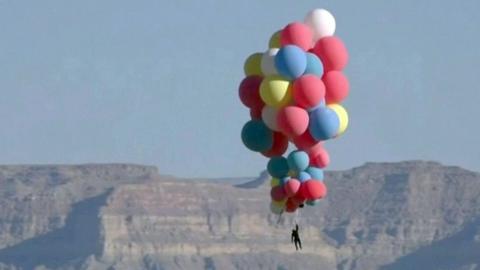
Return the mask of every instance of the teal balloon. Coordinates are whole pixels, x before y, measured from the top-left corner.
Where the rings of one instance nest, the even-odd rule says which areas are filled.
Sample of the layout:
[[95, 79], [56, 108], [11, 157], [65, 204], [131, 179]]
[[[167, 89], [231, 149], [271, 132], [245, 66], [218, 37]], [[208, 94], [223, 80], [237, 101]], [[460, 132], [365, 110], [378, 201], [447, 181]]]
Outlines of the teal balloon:
[[307, 56], [305, 52], [300, 47], [293, 45], [286, 45], [279, 50], [275, 57], [275, 66], [279, 74], [288, 79], [293, 80], [303, 75], [307, 67]]
[[340, 121], [338, 116], [335, 111], [327, 107], [320, 107], [315, 110], [309, 113], [310, 118], [309, 127], [310, 134], [317, 140], [322, 141], [330, 139], [334, 137], [338, 132], [340, 125]]
[[307, 59], [307, 65], [304, 74], [311, 74], [316, 75], [320, 77], [322, 77], [324, 72], [323, 64], [321, 61], [315, 54], [311, 53], [306, 53]]
[[302, 171], [303, 172], [299, 172], [297, 179], [301, 182], [304, 182], [308, 180], [312, 179], [312, 177], [308, 172]]
[[312, 178], [313, 179], [322, 181], [324, 178], [324, 173], [322, 169], [314, 167], [308, 167], [306, 170], [306, 172], [310, 174]]
[[303, 151], [295, 150], [297, 151], [292, 151], [288, 156], [288, 164], [290, 168], [291, 169], [297, 172], [300, 172], [306, 170], [309, 165], [309, 161], [310, 163], [309, 157], [307, 153]]
[[241, 137], [244, 144], [247, 148], [253, 151], [258, 152], [262, 152], [267, 151], [271, 149], [273, 144], [273, 132], [260, 120], [251, 120], [245, 124], [241, 132]]
[[319, 204], [320, 200], [308, 200], [307, 199], [306, 204], [310, 206], [314, 206], [318, 204]]
[[289, 171], [289, 167], [287, 159], [283, 157], [275, 157], [271, 158], [267, 165], [267, 169], [270, 175], [273, 177], [281, 179], [287, 176]]

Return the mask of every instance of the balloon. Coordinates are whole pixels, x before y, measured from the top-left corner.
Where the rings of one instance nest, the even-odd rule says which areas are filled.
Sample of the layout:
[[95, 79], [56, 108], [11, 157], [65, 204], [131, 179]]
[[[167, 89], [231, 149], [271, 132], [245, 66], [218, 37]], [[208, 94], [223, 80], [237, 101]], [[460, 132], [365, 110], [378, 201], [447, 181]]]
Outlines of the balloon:
[[303, 171], [299, 173], [298, 179], [300, 182], [304, 182], [313, 178], [312, 177], [308, 172], [306, 172]]
[[239, 97], [243, 104], [249, 108], [261, 108], [265, 105], [260, 96], [260, 86], [262, 82], [263, 78], [259, 76], [248, 76], [240, 83], [239, 90]]
[[336, 27], [335, 17], [328, 11], [324, 9], [314, 9], [308, 13], [305, 19], [305, 23], [311, 28], [313, 35], [313, 40], [316, 41], [321, 38], [334, 35]]
[[280, 180], [280, 185], [282, 185], [282, 186], [286, 184], [284, 183], [286, 183], [292, 178], [289, 176], [284, 176], [286, 177], [282, 177]]
[[275, 157], [271, 158], [267, 165], [267, 169], [269, 173], [272, 177], [281, 178], [286, 177], [289, 171], [289, 167], [287, 159], [283, 157], [279, 156], [280, 157]]
[[322, 76], [324, 71], [323, 68], [323, 64], [319, 58], [313, 53], [308, 52], [306, 55], [307, 55], [307, 66], [305, 71], [304, 74], [312, 74], [320, 77]]
[[296, 211], [297, 207], [298, 207], [296, 203], [289, 199], [288, 199], [286, 203], [285, 208], [286, 212], [292, 213]]
[[310, 117], [309, 130], [313, 138], [321, 141], [330, 139], [334, 137], [337, 133], [340, 125], [340, 121], [336, 113], [331, 109], [327, 107], [320, 107], [310, 113]]
[[312, 34], [310, 29], [307, 25], [297, 22], [293, 22], [295, 23], [288, 24], [282, 31], [280, 35], [280, 41], [282, 46], [289, 45], [295, 45], [306, 51], [312, 48], [312, 41], [313, 43]]
[[[330, 158], [328, 153], [326, 149], [319, 143], [311, 148], [308, 153], [309, 155], [310, 161], [310, 165], [320, 168], [324, 168], [329, 165], [330, 161]], [[318, 179], [316, 180], [321, 180], [319, 179]]]
[[281, 46], [280, 40], [280, 36], [282, 31], [280, 30], [276, 32], [271, 36], [271, 37], [269, 41], [269, 48], [280, 48]]
[[311, 174], [311, 179], [317, 180], [321, 180], [320, 181], [324, 179], [324, 174], [322, 169], [314, 167], [308, 167], [306, 170], [307, 174], [308, 172], [310, 176]]
[[308, 109], [314, 107], [320, 103], [325, 97], [325, 88], [324, 84], [321, 79], [317, 76], [313, 75], [304, 75], [299, 78], [293, 83], [293, 98], [297, 105], [305, 109]]
[[267, 50], [263, 55], [261, 61], [261, 68], [262, 72], [265, 76], [278, 74], [278, 73], [275, 67], [275, 57], [279, 50], [278, 48], [274, 48]]
[[278, 215], [282, 213], [283, 211], [283, 207], [280, 207], [272, 202], [270, 205], [270, 209], [273, 214], [277, 214]]
[[265, 152], [262, 152], [263, 155], [267, 157], [281, 156], [282, 155], [287, 151], [288, 145], [288, 138], [284, 135], [283, 134], [278, 132], [274, 132], [273, 135], [273, 143], [271, 149]]
[[329, 71], [324, 75], [322, 79], [324, 83], [326, 91], [325, 95], [326, 103], [328, 104], [335, 103], [339, 103], [343, 101], [347, 97], [349, 93], [349, 81], [343, 73], [339, 71]]
[[271, 203], [280, 208], [283, 209], [285, 205], [286, 201], [286, 199], [285, 199], [278, 201], [272, 200], [272, 202]]
[[284, 190], [283, 186], [276, 186], [271, 189], [271, 195], [272, 199], [276, 201], [280, 201], [286, 198], [286, 194]]
[[277, 121], [278, 127], [285, 135], [293, 137], [298, 136], [304, 133], [308, 129], [309, 121], [309, 116], [307, 112], [303, 109], [299, 107], [295, 106], [287, 106], [279, 110], [277, 117]]
[[313, 51], [321, 60], [324, 65], [324, 69], [327, 71], [335, 70], [340, 71], [344, 69], [347, 64], [348, 60], [348, 53], [346, 48], [343, 42], [337, 37], [331, 36], [333, 37], [325, 37], [321, 39], [316, 43]]
[[265, 106], [262, 111], [261, 117], [265, 124], [272, 130], [276, 131], [280, 131], [279, 127], [278, 129], [277, 119], [278, 109], [270, 106]]
[[310, 206], [314, 206], [318, 204], [320, 201], [319, 199], [315, 200], [308, 200], [307, 199], [306, 204]]
[[311, 200], [320, 199], [325, 197], [327, 193], [327, 189], [325, 184], [321, 181], [309, 180], [301, 184], [304, 185], [303, 194], [306, 198], [307, 200]]
[[305, 150], [308, 149], [318, 143], [318, 141], [313, 138], [310, 133], [308, 129], [301, 135], [293, 138], [293, 142], [296, 146], [298, 148], [301, 150]]
[[247, 148], [253, 151], [260, 152], [266, 151], [272, 148], [273, 142], [273, 132], [267, 128], [262, 121], [258, 120], [251, 120], [245, 124], [241, 132], [241, 137], [243, 142]]
[[288, 162], [289, 168], [297, 172], [303, 171], [308, 167], [310, 160], [309, 162], [309, 157], [307, 153], [303, 151], [301, 151], [295, 150], [290, 153], [287, 160]]
[[285, 192], [287, 196], [287, 197], [291, 197], [296, 194], [300, 187], [300, 181], [296, 179], [290, 179], [289, 182], [288, 180], [284, 186]]
[[254, 53], [247, 58], [244, 65], [244, 72], [246, 76], [250, 76], [254, 75], [263, 76], [261, 69], [261, 59], [263, 55], [263, 53]]
[[301, 184], [300, 188], [295, 195], [289, 198], [288, 200], [290, 200], [297, 205], [303, 204], [305, 200], [305, 198], [303, 194], [302, 193], [302, 188], [303, 184]]
[[250, 109], [250, 115], [252, 120], [259, 120], [263, 119], [261, 117], [262, 108], [254, 108]]
[[339, 129], [336, 135], [337, 136], [339, 136], [344, 133], [348, 126], [349, 120], [348, 114], [344, 107], [339, 104], [331, 104], [327, 106], [329, 107], [329, 108], [336, 112], [337, 116], [339, 117], [340, 123]]
[[272, 178], [270, 181], [270, 186], [273, 187], [280, 185], [280, 180], [277, 178]]
[[297, 46], [293, 45], [286, 45], [280, 49], [275, 57], [275, 67], [279, 74], [291, 80], [300, 77], [305, 72], [307, 64], [307, 58], [306, 54], [302, 49]]
[[280, 108], [290, 103], [291, 99], [292, 99], [291, 94], [290, 82], [282, 78], [283, 77], [272, 75], [274, 76], [269, 76], [265, 78], [262, 82], [260, 86], [260, 96], [263, 101], [268, 105], [276, 108]]

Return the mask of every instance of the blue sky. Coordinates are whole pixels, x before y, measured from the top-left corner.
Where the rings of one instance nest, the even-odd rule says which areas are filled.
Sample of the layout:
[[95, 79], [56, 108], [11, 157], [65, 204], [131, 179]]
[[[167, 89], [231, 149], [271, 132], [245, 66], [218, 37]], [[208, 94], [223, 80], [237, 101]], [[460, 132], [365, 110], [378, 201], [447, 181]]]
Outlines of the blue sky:
[[0, 164], [42, 163], [130, 162], [157, 165], [162, 173], [191, 177], [245, 176], [256, 174], [265, 167], [267, 159], [246, 149], [240, 141], [240, 130], [248, 118], [248, 111], [238, 100], [237, 86], [243, 77], [243, 62], [250, 53], [266, 50], [270, 35], [290, 22], [302, 19], [309, 10], [320, 7], [330, 10], [337, 19], [337, 34], [345, 41], [351, 56], [347, 71], [351, 85], [351, 94], [344, 104], [350, 113], [351, 124], [344, 136], [327, 144], [332, 160], [331, 169], [344, 169], [371, 161], [394, 161], [412, 159], [435, 160], [480, 171], [480, 145], [477, 140], [480, 129], [477, 118], [480, 114], [479, 68], [480, 54], [479, 16], [480, 2], [476, 0], [446, 1], [275, 1], [268, 0], [140, 1], [62, 1], [58, 0], [28, 1], [0, 0]]

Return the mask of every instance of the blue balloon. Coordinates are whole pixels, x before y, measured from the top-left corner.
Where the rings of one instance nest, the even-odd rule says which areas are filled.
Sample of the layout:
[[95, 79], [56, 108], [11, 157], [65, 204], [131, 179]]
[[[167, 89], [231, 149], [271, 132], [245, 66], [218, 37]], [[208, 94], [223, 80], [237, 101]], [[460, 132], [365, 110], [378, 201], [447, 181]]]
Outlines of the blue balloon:
[[300, 182], [304, 182], [308, 180], [312, 179], [312, 176], [308, 173], [303, 171], [299, 173], [298, 177], [297, 177]]
[[290, 80], [295, 79], [303, 75], [307, 67], [307, 58], [306, 54], [300, 47], [293, 45], [286, 45], [279, 50], [275, 57], [275, 66], [280, 75], [285, 77]]
[[327, 107], [320, 107], [315, 110], [309, 113], [310, 117], [309, 130], [314, 139], [322, 141], [330, 139], [334, 137], [337, 133], [340, 125], [340, 121], [338, 116], [335, 111]]
[[247, 148], [253, 151], [260, 152], [266, 151], [270, 150], [273, 145], [273, 132], [260, 120], [251, 120], [245, 124], [241, 132], [241, 137], [243, 142]]
[[268, 171], [271, 176], [276, 178], [281, 179], [287, 176], [289, 171], [289, 167], [288, 162], [286, 158], [279, 156], [281, 157], [275, 157], [271, 158], [267, 165], [267, 169]]
[[313, 179], [322, 181], [324, 178], [324, 173], [322, 169], [314, 167], [308, 167], [306, 170], [306, 172], [310, 174], [312, 178]]
[[307, 60], [307, 65], [304, 74], [311, 74], [316, 75], [320, 77], [322, 77], [324, 72], [323, 64], [321, 61], [315, 54], [306, 52]]
[[324, 107], [326, 107], [326, 103], [325, 99], [322, 99], [317, 105], [309, 109], [307, 109], [308, 112], [312, 112], [319, 108]]
[[297, 172], [299, 172], [304, 171], [309, 165], [309, 161], [310, 163], [309, 157], [307, 153], [303, 151], [295, 150], [290, 153], [288, 157], [288, 164], [290, 168], [291, 169]]
[[316, 199], [318, 200], [308, 200], [307, 199], [306, 204], [310, 206], [314, 206], [318, 204], [320, 201], [321, 200]]

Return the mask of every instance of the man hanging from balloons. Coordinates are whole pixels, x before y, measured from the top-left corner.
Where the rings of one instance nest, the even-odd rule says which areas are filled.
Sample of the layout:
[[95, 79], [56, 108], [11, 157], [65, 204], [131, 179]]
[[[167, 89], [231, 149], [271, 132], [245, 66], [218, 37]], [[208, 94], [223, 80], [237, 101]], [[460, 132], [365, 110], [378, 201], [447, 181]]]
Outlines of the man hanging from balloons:
[[[344, 133], [348, 125], [348, 113], [340, 103], [347, 97], [349, 90], [349, 81], [342, 72], [348, 62], [348, 53], [341, 39], [334, 35], [336, 25], [334, 17], [328, 10], [316, 9], [307, 14], [304, 23], [296, 22], [290, 23], [281, 30], [274, 33], [269, 42], [269, 49], [263, 53], [255, 53], [249, 56], [244, 65], [245, 77], [238, 88], [241, 102], [250, 109], [251, 120], [246, 123], [241, 132], [242, 141], [247, 148], [269, 158], [267, 169], [272, 178], [271, 183], [271, 211], [276, 214], [287, 212], [292, 213], [305, 205], [314, 206], [327, 194], [323, 171], [330, 161], [329, 155], [323, 144], [326, 141], [337, 137]], [[298, 148], [284, 157], [289, 142]]]

